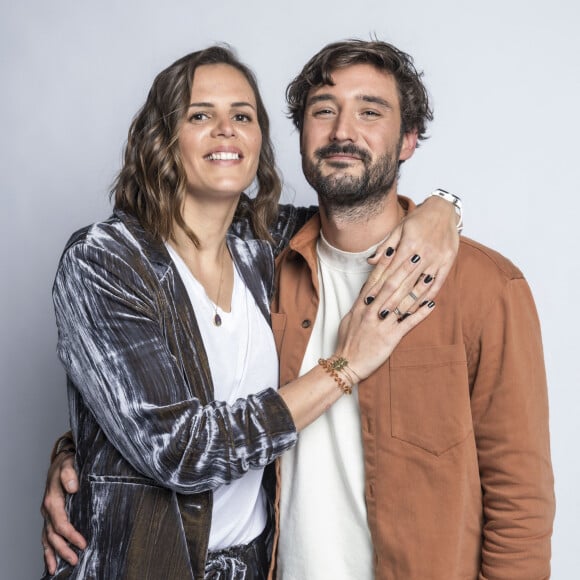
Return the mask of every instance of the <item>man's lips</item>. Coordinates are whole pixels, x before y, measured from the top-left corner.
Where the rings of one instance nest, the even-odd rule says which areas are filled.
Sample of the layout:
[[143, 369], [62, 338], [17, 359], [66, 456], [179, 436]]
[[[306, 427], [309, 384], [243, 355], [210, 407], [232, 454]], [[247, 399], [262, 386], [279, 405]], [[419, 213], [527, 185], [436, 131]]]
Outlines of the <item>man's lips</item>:
[[335, 144], [330, 145], [320, 149], [315, 153], [318, 158], [322, 160], [325, 160], [344, 163], [361, 161], [362, 162], [367, 162], [370, 157], [366, 152], [353, 145], [340, 146]]
[[345, 161], [362, 161], [361, 157], [357, 155], [341, 153], [331, 153], [333, 154], [322, 155], [322, 159], [328, 160]]

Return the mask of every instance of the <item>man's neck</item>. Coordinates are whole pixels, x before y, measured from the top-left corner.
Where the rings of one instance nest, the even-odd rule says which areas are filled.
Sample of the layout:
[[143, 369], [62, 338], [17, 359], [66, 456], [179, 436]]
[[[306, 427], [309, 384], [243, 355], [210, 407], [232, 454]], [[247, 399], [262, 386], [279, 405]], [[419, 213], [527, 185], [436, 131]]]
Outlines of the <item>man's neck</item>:
[[329, 212], [324, 206], [323, 202], [319, 202], [320, 208], [321, 230], [329, 244], [338, 249], [348, 252], [361, 252], [382, 241], [398, 224], [404, 216], [404, 211], [398, 202], [397, 193], [395, 189], [385, 197], [382, 207], [370, 209], [366, 211], [362, 208], [355, 208], [342, 212], [334, 210]]

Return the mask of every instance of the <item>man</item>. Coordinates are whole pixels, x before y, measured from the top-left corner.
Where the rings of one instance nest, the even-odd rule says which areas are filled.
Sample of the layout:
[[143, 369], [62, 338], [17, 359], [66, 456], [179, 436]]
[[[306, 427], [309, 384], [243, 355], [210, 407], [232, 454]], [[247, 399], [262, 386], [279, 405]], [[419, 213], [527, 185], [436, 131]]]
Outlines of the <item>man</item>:
[[[530, 291], [520, 272], [505, 258], [473, 241], [462, 239], [457, 261], [440, 293], [434, 314], [405, 337], [388, 362], [301, 434], [297, 448], [281, 460], [280, 533], [277, 554], [277, 577], [283, 580], [371, 579], [531, 579], [549, 577], [550, 540], [554, 510], [553, 481], [550, 461], [546, 386], [539, 326]], [[304, 68], [287, 90], [291, 115], [299, 131], [304, 173], [319, 195], [320, 213], [299, 232], [279, 261], [273, 324], [280, 353], [282, 385], [333, 351], [328, 336], [334, 336], [341, 316], [349, 309], [369, 271], [366, 260], [411, 207], [397, 197], [398, 166], [412, 156], [431, 116], [426, 90], [409, 56], [384, 42], [347, 41], [326, 46]], [[413, 291], [399, 304], [381, 304], [381, 316], [404, 316], [416, 306]], [[438, 273], [425, 268], [421, 278], [427, 286]], [[359, 298], [371, 303], [372, 290]]]
[[[403, 339], [387, 363], [358, 387], [358, 397], [343, 397], [330, 411], [302, 432], [298, 446], [281, 458], [281, 503], [278, 575], [282, 580], [365, 579], [391, 579], [537, 579], [550, 577], [550, 541], [554, 511], [553, 479], [550, 461], [547, 394], [539, 325], [529, 287], [518, 269], [498, 253], [463, 238], [456, 263], [438, 297], [436, 312]], [[281, 354], [281, 385], [332, 351], [331, 337], [368, 273], [366, 258], [402, 217], [406, 206], [397, 201], [397, 167], [411, 157], [431, 115], [425, 88], [408, 55], [383, 42], [351, 41], [331, 44], [314, 56], [286, 91], [291, 115], [300, 135], [303, 171], [319, 198], [320, 213], [298, 233], [278, 262], [277, 299], [272, 308], [278, 312], [278, 347]], [[401, 316], [388, 303], [383, 310], [385, 316]], [[427, 280], [437, 272], [425, 272]]]

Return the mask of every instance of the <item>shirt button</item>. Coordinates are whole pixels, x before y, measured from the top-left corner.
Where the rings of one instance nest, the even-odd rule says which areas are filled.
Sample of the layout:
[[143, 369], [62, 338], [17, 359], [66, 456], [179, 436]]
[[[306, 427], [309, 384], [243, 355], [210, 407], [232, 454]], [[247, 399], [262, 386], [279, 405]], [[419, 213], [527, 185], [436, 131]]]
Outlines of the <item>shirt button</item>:
[[306, 329], [310, 327], [311, 325], [311, 320], [307, 319], [304, 319], [301, 324], [302, 328]]

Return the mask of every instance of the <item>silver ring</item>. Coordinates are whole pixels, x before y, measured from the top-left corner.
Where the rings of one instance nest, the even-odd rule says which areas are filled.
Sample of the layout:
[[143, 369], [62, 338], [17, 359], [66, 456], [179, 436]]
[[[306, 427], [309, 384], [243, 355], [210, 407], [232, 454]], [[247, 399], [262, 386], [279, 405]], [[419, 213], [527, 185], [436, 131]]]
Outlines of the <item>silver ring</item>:
[[418, 298], [412, 291], [407, 294], [414, 300], [412, 301], [417, 301], [418, 299]]
[[393, 311], [399, 318], [402, 314], [400, 310], [399, 311], [398, 307], [395, 307]]

